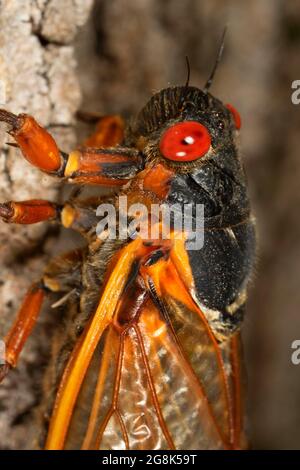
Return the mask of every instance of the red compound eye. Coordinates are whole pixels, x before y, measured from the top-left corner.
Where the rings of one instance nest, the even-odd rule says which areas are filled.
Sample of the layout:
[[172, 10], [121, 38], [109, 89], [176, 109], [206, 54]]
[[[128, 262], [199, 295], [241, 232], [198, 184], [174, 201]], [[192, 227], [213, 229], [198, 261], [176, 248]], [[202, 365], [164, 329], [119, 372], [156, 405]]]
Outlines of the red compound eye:
[[165, 158], [175, 161], [193, 161], [205, 155], [209, 149], [211, 144], [211, 138], [209, 133], [205, 126], [195, 121], [186, 121], [174, 125], [166, 130], [161, 139], [160, 144], [160, 151]]
[[230, 104], [226, 104], [227, 109], [231, 112], [234, 120], [236, 129], [238, 129], [238, 131], [241, 127], [241, 118], [239, 112]]

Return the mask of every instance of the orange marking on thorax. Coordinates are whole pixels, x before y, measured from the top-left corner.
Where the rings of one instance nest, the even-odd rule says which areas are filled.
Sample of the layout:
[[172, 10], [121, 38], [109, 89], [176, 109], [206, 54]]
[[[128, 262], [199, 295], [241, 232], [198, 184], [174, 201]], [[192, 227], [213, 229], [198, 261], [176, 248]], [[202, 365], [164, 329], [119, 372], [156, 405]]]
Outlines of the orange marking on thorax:
[[174, 172], [168, 169], [161, 164], [159, 164], [151, 168], [145, 170], [139, 174], [139, 179], [142, 179], [142, 186], [144, 190], [152, 192], [161, 199], [165, 199], [169, 191], [170, 181], [174, 175]]

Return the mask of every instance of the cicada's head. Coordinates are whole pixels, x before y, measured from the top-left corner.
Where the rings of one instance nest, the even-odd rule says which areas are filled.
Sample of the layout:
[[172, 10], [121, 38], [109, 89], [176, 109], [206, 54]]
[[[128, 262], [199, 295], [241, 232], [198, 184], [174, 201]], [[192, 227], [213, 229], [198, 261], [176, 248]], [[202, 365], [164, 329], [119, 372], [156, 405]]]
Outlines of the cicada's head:
[[210, 94], [195, 87], [187, 86], [180, 86], [164, 89], [154, 95], [138, 115], [130, 130], [134, 145], [141, 150], [145, 158], [146, 166], [154, 163], [159, 163], [171, 169], [177, 173], [191, 173], [210, 160], [220, 160], [224, 154], [236, 154], [235, 147], [236, 135], [241, 123], [238, 112], [231, 105], [225, 105]]
[[[193, 273], [195, 297], [217, 337], [223, 340], [239, 328], [243, 317], [246, 290], [253, 268], [255, 257], [255, 230], [248, 196], [247, 185], [236, 141], [241, 119], [233, 106], [225, 105], [206, 91], [194, 87], [184, 86], [165, 89], [153, 96], [138, 116], [132, 127], [131, 138], [131, 145], [139, 149], [144, 160], [143, 183], [138, 187], [144, 187], [146, 193], [153, 193], [169, 206], [175, 207], [181, 221], [185, 220], [182, 215], [186, 207], [191, 207], [191, 227], [184, 229], [189, 239], [193, 236], [201, 238], [202, 244], [186, 245], [191, 271]], [[203, 224], [198, 224], [201, 218], [197, 214], [197, 208], [203, 206]]]

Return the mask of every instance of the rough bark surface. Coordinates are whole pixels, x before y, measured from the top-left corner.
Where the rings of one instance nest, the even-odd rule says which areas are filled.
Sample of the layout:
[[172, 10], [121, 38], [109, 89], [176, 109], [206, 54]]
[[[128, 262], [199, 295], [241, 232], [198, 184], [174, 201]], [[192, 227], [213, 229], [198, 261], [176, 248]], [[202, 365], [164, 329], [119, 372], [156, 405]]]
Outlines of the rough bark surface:
[[[40, 123], [49, 127], [61, 148], [68, 151], [75, 146], [74, 115], [80, 104], [81, 96], [76, 70], [73, 42], [78, 29], [86, 22], [93, 0], [2, 0], [0, 6], [0, 105], [16, 113], [25, 112], [34, 115]], [[0, 223], [0, 293], [1, 305], [0, 326], [1, 338], [10, 325], [22, 297], [26, 289], [34, 279], [38, 278], [49, 253], [53, 248], [49, 242], [45, 243], [45, 236], [50, 227], [45, 224], [39, 224], [27, 227], [8, 225]], [[47, 322], [52, 320], [46, 317], [42, 320], [24, 353], [18, 369], [9, 376], [0, 388], [0, 448], [27, 448], [31, 446], [37, 432], [32, 425], [32, 410], [38, 399], [38, 386], [40, 379], [39, 366], [39, 358], [46, 346], [48, 333]], [[34, 198], [57, 199], [58, 184], [28, 164], [20, 155], [19, 151], [4, 144], [11, 140], [5, 131], [5, 126], [1, 126], [0, 141], [0, 201]]]
[[[171, 84], [183, 84], [186, 79], [185, 54], [189, 57], [191, 65], [191, 84], [202, 87], [210, 72], [224, 25], [228, 23], [225, 53], [212, 88], [213, 94], [237, 107], [242, 117], [241, 142], [259, 229], [259, 258], [244, 329], [249, 382], [249, 420], [253, 448], [300, 448], [299, 428], [300, 420], [299, 402], [300, 390], [299, 368], [290, 364], [291, 342], [300, 337], [300, 291], [299, 286], [300, 226], [298, 213], [300, 168], [299, 159], [299, 118], [300, 108], [291, 104], [291, 82], [299, 77], [300, 19], [300, 0], [254, 0], [250, 2], [210, 0], [96, 0], [91, 18], [77, 37], [75, 49], [79, 66], [77, 77], [74, 71], [72, 41], [79, 24], [85, 19], [90, 2], [77, 0], [39, 1], [1, 1], [0, 58], [1, 77], [6, 77], [8, 106], [11, 110], [31, 112], [58, 132], [61, 146], [68, 147], [73, 141], [72, 116], [79, 103], [78, 78], [83, 96], [82, 108], [103, 113], [121, 113], [126, 116], [137, 111], [154, 92]], [[1, 397], [0, 411], [5, 410], [0, 417], [1, 447], [21, 448], [30, 446], [29, 431], [34, 434], [31, 410], [38, 395], [33, 386], [41, 378], [36, 357], [42, 353], [51, 322], [47, 314], [39, 325], [22, 358], [18, 370], [12, 374]], [[1, 225], [1, 260], [6, 260], [2, 271], [1, 323], [7, 325], [27, 285], [40, 269], [42, 259], [51, 249], [51, 244], [43, 243], [44, 226], [24, 228]], [[57, 191], [40, 173], [33, 170], [10, 148], [9, 155], [1, 156], [0, 179], [1, 200], [41, 195], [51, 198]], [[2, 143], [7, 138], [2, 134]]]

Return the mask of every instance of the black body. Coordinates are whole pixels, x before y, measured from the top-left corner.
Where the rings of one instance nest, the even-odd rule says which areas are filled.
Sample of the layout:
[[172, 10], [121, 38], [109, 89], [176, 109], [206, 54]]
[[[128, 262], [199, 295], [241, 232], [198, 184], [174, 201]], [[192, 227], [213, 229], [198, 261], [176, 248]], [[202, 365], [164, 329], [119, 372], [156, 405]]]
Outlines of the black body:
[[[252, 273], [255, 259], [255, 230], [254, 219], [251, 215], [245, 176], [240, 158], [236, 140], [237, 132], [232, 114], [223, 103], [211, 95], [193, 87], [177, 87], [165, 89], [153, 96], [132, 125], [128, 138], [129, 143], [137, 146], [143, 137], [143, 155], [146, 164], [160, 163], [174, 170], [174, 176], [171, 180], [167, 200], [169, 204], [179, 204], [194, 203], [204, 204], [204, 247], [197, 251], [188, 251], [196, 288], [196, 296], [213, 328], [220, 337], [226, 336], [236, 329], [241, 322], [246, 295], [246, 288]], [[159, 143], [161, 136], [166, 129], [176, 123], [187, 120], [197, 121], [206, 126], [211, 136], [211, 148], [205, 156], [193, 162], [176, 162], [168, 160], [160, 154]]]

